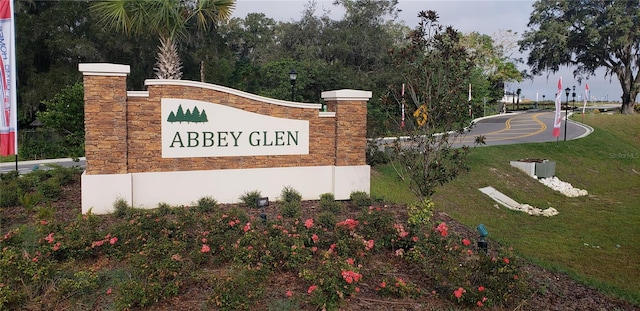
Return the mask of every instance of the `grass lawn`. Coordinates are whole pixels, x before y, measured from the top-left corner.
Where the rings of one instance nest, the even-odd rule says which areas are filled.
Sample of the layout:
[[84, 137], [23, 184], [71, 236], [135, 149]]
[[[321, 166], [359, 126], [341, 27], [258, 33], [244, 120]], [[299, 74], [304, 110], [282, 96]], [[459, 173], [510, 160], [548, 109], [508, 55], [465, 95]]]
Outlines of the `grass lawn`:
[[[475, 148], [470, 155], [471, 172], [438, 189], [433, 199], [437, 210], [444, 211], [467, 226], [474, 228], [481, 223], [486, 226], [492, 239], [502, 244], [512, 246], [517, 253], [544, 267], [565, 272], [588, 285], [637, 303], [640, 299], [640, 246], [637, 240], [640, 234], [640, 116], [594, 114], [585, 116], [585, 122], [596, 130], [586, 138], [574, 141], [486, 147]], [[556, 176], [563, 181], [571, 183], [574, 187], [587, 190], [589, 196], [569, 198], [547, 187], [511, 166], [508, 162], [525, 158], [541, 158], [556, 161]], [[372, 197], [398, 202], [411, 202], [415, 197], [393, 177], [393, 169], [388, 166], [376, 168], [371, 187]], [[561, 213], [551, 218], [533, 216], [494, 207], [495, 202], [476, 189], [491, 186], [520, 202], [541, 208], [554, 207]]]

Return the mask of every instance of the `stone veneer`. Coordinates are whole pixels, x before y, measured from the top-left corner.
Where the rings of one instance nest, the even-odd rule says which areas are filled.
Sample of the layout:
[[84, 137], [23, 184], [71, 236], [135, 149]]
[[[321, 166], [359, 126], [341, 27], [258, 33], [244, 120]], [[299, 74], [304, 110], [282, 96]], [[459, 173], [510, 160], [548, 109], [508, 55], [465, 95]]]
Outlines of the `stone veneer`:
[[[302, 184], [290, 184], [294, 189], [305, 189], [303, 199], [316, 199], [322, 193], [333, 192], [337, 199], [346, 199], [344, 194], [353, 191], [369, 191], [368, 167], [366, 163], [366, 127], [367, 101], [371, 96], [371, 92], [354, 90], [340, 90], [323, 92], [322, 96], [328, 107], [329, 112], [319, 112], [321, 104], [298, 103], [271, 99], [211, 84], [181, 80], [146, 80], [147, 91], [126, 91], [126, 79], [130, 66], [110, 64], [80, 64], [79, 69], [84, 74], [85, 102], [85, 136], [86, 170], [83, 176], [83, 213], [93, 208], [92, 212], [109, 212], [116, 198], [123, 198], [136, 207], [154, 207], [153, 199], [146, 194], [137, 194], [136, 179], [140, 180], [149, 173], [189, 172], [198, 171], [207, 172], [193, 182], [218, 184], [228, 182], [229, 177], [225, 174], [224, 181], [212, 176], [226, 170], [250, 177], [265, 179], [263, 183], [240, 179], [236, 183], [245, 190], [231, 189], [240, 193], [263, 189], [246, 187], [264, 187], [265, 183], [280, 181]], [[161, 147], [161, 98], [190, 99], [215, 103], [264, 115], [290, 119], [309, 120], [309, 153], [301, 155], [201, 157], [185, 158], [163, 158]], [[307, 181], [287, 178], [281, 174], [297, 176], [301, 169], [332, 177], [328, 181], [316, 180], [310, 175]], [[191, 195], [200, 196], [211, 195], [222, 203], [233, 203], [234, 199], [225, 193], [200, 191]], [[200, 197], [184, 198], [173, 202], [168, 198], [160, 195], [161, 202], [185, 204], [196, 201]], [[112, 191], [102, 188], [114, 183], [122, 183], [120, 188]], [[278, 167], [277, 175], [263, 176], [268, 171]], [[356, 172], [364, 173], [366, 168], [366, 176], [342, 176]], [[266, 195], [277, 196], [273, 188]], [[160, 181], [163, 175], [154, 175]]]

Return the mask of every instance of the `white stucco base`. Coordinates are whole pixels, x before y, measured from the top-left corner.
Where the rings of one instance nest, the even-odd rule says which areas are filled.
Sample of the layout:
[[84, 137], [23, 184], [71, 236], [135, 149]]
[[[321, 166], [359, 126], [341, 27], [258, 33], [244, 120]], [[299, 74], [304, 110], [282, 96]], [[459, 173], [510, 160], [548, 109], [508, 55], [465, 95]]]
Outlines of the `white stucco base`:
[[202, 197], [209, 196], [221, 203], [238, 203], [241, 195], [256, 190], [273, 201], [278, 199], [284, 187], [289, 186], [298, 191], [304, 200], [317, 200], [322, 193], [333, 193], [337, 200], [348, 200], [352, 191], [370, 192], [370, 168], [367, 164], [360, 166], [336, 166], [268, 168], [196, 171], [135, 173], [108, 175], [82, 175], [82, 213], [106, 214], [112, 212], [114, 202], [121, 198], [125, 200], [132, 206], [139, 208], [156, 208], [159, 203], [166, 203], [172, 206], [193, 205]]

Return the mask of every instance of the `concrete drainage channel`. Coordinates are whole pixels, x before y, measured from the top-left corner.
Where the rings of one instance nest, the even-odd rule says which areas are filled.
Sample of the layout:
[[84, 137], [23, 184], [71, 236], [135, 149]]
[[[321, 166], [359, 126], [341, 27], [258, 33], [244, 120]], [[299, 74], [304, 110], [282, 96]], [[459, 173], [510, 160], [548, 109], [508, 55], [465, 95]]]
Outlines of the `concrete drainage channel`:
[[[569, 197], [583, 196], [588, 194], [586, 190], [579, 189], [575, 188], [570, 184], [562, 181], [555, 176], [555, 172], [556, 162], [543, 159], [523, 159], [516, 161], [510, 161], [511, 166], [518, 168], [548, 187]], [[555, 208], [551, 207], [543, 210], [539, 208], [524, 204], [519, 203], [492, 187], [486, 187], [478, 189], [490, 197], [499, 204], [507, 208], [512, 210], [524, 212], [530, 215], [550, 217], [559, 213]]]

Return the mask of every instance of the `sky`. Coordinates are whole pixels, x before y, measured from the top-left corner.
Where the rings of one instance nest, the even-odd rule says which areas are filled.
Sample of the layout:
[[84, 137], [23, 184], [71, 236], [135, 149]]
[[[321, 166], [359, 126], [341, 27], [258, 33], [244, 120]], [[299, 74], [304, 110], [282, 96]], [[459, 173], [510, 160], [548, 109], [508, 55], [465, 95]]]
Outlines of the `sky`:
[[[476, 32], [494, 36], [502, 32], [509, 30], [516, 33], [518, 39], [528, 29], [527, 25], [534, 1], [528, 0], [400, 0], [397, 8], [401, 10], [398, 17], [397, 22], [403, 21], [405, 25], [414, 28], [419, 20], [417, 16], [420, 11], [433, 10], [438, 13], [440, 23], [454, 28], [464, 33]], [[620, 101], [622, 93], [618, 80], [603, 76], [606, 71], [600, 70], [587, 80], [583, 80], [581, 85], [574, 78], [572, 72], [574, 68], [563, 67], [559, 72], [546, 74], [520, 82], [507, 85], [507, 90], [514, 90], [520, 88], [525, 99], [536, 100], [542, 100], [544, 94], [546, 100], [552, 100], [557, 90], [557, 83], [561, 76], [563, 83], [563, 88], [576, 86], [576, 101], [582, 101], [586, 82], [589, 86], [590, 100], [599, 100]], [[263, 13], [268, 17], [280, 21], [288, 22], [300, 20], [308, 0], [236, 0], [236, 7], [232, 16], [243, 18], [249, 13]], [[341, 19], [344, 12], [341, 8], [332, 5], [333, 0], [316, 0], [317, 14], [321, 16], [324, 11], [330, 11], [330, 16], [336, 20]], [[515, 57], [522, 57], [526, 62], [526, 54], [521, 54], [516, 48], [513, 52]], [[526, 64], [520, 64], [519, 69], [529, 69]], [[563, 90], [562, 101], [567, 100]]]

